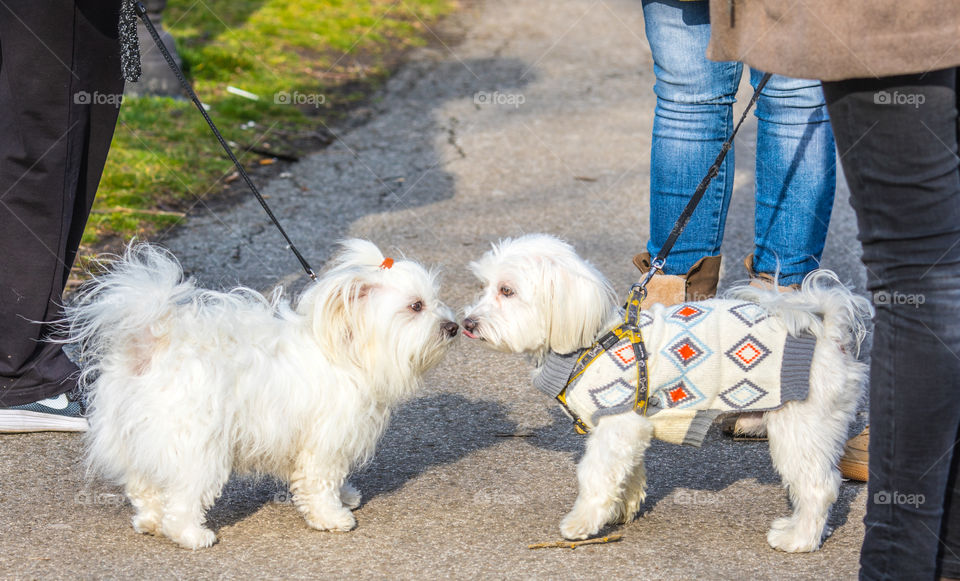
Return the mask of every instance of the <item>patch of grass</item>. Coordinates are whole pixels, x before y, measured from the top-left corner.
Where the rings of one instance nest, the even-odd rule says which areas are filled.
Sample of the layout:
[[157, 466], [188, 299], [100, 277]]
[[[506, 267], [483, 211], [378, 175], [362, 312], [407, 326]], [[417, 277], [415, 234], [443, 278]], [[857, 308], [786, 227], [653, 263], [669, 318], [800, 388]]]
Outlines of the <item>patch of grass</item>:
[[[319, 128], [335, 122], [378, 88], [407, 48], [424, 44], [431, 35], [428, 26], [457, 7], [454, 0], [193, 0], [169, 0], [163, 23], [174, 37], [188, 77], [226, 139], [241, 146], [233, 148], [246, 166], [257, 166], [261, 157], [240, 151], [247, 145], [294, 154], [319, 145], [315, 138]], [[185, 211], [206, 196], [223, 189], [222, 181], [234, 168], [191, 102], [166, 98], [125, 98], [93, 211], [83, 239], [84, 253], [113, 239], [137, 235], [144, 239], [177, 223]], [[227, 92], [230, 85], [260, 96], [254, 101]]]

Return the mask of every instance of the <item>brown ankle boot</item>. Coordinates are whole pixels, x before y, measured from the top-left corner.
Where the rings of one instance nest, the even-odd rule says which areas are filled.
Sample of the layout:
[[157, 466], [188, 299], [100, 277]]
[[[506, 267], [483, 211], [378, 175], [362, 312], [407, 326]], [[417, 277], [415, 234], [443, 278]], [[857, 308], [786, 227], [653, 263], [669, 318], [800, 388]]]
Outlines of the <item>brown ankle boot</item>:
[[868, 469], [869, 425], [861, 433], [848, 440], [845, 446], [843, 454], [839, 461], [839, 468], [843, 477], [852, 480], [864, 482], [868, 482]]
[[770, 288], [774, 287], [778, 289], [782, 292], [790, 292], [798, 290], [801, 285], [796, 283], [787, 286], [777, 285], [773, 275], [766, 273], [756, 273], [753, 268], [754, 253], [750, 253], [744, 260], [744, 265], [751, 280], [750, 285], [761, 288]]
[[[721, 260], [721, 255], [705, 257], [696, 262], [686, 275], [668, 275], [660, 273], [654, 276], [647, 285], [647, 296], [645, 300], [646, 304], [660, 303], [666, 306], [692, 301], [705, 300], [716, 296]], [[634, 265], [641, 271], [641, 276], [645, 275], [651, 268], [651, 261], [649, 253], [645, 252], [636, 255], [633, 260]]]

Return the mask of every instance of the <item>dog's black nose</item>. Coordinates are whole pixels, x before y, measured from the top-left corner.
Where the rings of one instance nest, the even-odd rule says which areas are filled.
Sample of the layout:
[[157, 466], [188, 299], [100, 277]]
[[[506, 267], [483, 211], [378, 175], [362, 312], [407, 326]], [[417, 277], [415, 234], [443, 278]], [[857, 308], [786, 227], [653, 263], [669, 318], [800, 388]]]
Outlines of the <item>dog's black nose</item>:
[[477, 326], [477, 322], [470, 318], [465, 318], [462, 323], [464, 328], [466, 332], [472, 332], [476, 330]]
[[459, 329], [459, 325], [452, 321], [448, 321], [441, 326], [445, 334], [450, 337], [454, 337], [457, 333]]

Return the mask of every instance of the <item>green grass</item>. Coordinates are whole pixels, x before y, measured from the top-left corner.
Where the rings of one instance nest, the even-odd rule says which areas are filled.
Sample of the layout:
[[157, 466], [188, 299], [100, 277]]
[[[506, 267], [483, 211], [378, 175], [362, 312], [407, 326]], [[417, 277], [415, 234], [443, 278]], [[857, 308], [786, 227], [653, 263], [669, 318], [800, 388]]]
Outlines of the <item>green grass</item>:
[[[275, 150], [286, 152], [304, 147], [318, 127], [335, 122], [369, 95], [382, 83], [404, 49], [424, 44], [432, 36], [427, 27], [457, 7], [454, 0], [170, 0], [164, 13], [164, 25], [175, 38], [183, 66], [201, 100], [210, 106], [210, 114], [228, 141], [244, 145], [270, 144]], [[86, 252], [110, 240], [135, 235], [146, 238], [177, 223], [196, 200], [222, 191], [222, 179], [231, 173], [233, 167], [193, 104], [163, 97], [125, 98], [92, 214], [83, 239]], [[282, 92], [324, 101], [317, 106], [275, 103], [275, 96]], [[254, 101], [226, 92], [229, 85], [257, 94], [261, 99]], [[247, 167], [256, 166], [262, 157], [248, 153], [240, 158]]]

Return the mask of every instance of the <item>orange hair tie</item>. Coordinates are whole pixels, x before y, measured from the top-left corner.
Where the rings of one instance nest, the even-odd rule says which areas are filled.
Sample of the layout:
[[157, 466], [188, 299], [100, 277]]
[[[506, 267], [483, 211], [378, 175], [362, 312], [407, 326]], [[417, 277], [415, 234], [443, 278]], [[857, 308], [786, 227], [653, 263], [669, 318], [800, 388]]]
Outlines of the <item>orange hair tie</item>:
[[393, 266], [394, 262], [393, 258], [388, 257], [383, 260], [383, 261], [380, 266], [381, 269], [389, 269]]

